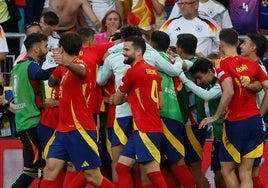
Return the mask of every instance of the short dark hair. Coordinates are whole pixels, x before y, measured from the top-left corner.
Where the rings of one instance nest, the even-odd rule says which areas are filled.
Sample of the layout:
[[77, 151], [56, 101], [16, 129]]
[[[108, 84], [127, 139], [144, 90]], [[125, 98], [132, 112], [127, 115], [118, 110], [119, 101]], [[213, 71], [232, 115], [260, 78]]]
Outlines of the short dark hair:
[[254, 33], [250, 33], [246, 35], [250, 38], [250, 39], [256, 46], [256, 55], [260, 58], [262, 58], [268, 47], [268, 42], [265, 36], [261, 34]]
[[79, 55], [80, 49], [82, 45], [82, 41], [80, 37], [77, 33], [71, 32], [65, 32], [60, 35], [59, 46], [62, 46], [65, 51], [70, 55]]
[[78, 28], [77, 32], [80, 37], [83, 43], [84, 42], [87, 40], [89, 40], [87, 39], [91, 37], [93, 38], [95, 33], [96, 32], [92, 29], [88, 27], [82, 27]]
[[238, 41], [239, 41], [238, 35], [239, 37], [239, 35], [237, 31], [231, 28], [223, 28], [220, 32], [219, 36], [220, 40], [232, 46], [236, 46]]
[[41, 33], [33, 33], [29, 35], [28, 35], [25, 40], [24, 43], [26, 50], [28, 51], [32, 48], [34, 44], [39, 43], [41, 43], [43, 41], [47, 41], [48, 39], [49, 38], [45, 35]]
[[212, 72], [215, 72], [212, 62], [205, 58], [199, 58], [193, 65], [189, 70], [190, 75], [191, 74], [195, 74], [199, 72], [203, 73], [207, 73], [209, 71], [207, 70], [212, 70]]
[[189, 54], [195, 54], [197, 46], [197, 39], [193, 34], [187, 33], [182, 33], [184, 34], [179, 34], [177, 37], [177, 44], [176, 42], [177, 47], [178, 47], [182, 49], [184, 53]]
[[134, 35], [138, 36], [142, 36], [142, 33], [139, 27], [135, 26], [126, 26], [122, 27], [120, 31], [121, 32], [121, 36], [124, 40], [125, 39], [129, 37]]
[[169, 35], [164, 32], [160, 31], [154, 31], [151, 35], [151, 42], [152, 42], [155, 44], [155, 48], [158, 50], [166, 52], [169, 47], [170, 43], [170, 39]]
[[46, 11], [48, 12], [45, 12], [40, 16], [43, 17], [45, 23], [51, 26], [58, 25], [59, 21], [59, 18], [55, 12], [51, 11]]
[[143, 50], [142, 51], [142, 53], [143, 55], [146, 49], [146, 44], [144, 39], [140, 36], [132, 35], [134, 36], [131, 36], [125, 39], [125, 42], [132, 42], [132, 46], [133, 44], [134, 48], [139, 49]]

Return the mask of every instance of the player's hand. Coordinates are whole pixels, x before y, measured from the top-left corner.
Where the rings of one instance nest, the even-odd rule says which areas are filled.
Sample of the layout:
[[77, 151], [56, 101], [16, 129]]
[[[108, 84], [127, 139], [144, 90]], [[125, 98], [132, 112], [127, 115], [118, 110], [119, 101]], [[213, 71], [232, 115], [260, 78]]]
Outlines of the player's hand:
[[246, 88], [249, 86], [250, 82], [250, 78], [247, 76], [240, 76], [240, 81], [242, 86]]
[[218, 119], [214, 116], [210, 116], [212, 117], [207, 117], [203, 119], [200, 123], [198, 128], [201, 129], [202, 129], [207, 125], [217, 120]]

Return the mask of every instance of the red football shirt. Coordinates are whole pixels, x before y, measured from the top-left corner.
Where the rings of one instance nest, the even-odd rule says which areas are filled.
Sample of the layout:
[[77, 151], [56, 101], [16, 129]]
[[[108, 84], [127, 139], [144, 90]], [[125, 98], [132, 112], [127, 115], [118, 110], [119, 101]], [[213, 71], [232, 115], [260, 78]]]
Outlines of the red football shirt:
[[[59, 110], [58, 106], [56, 107], [45, 107], [45, 110], [43, 111], [41, 115], [40, 122], [44, 125], [48, 127], [55, 128], [56, 128], [58, 122], [59, 114]], [[51, 98], [57, 100], [59, 99], [59, 87], [56, 87], [52, 89], [51, 94]]]
[[[102, 60], [104, 56], [108, 49], [114, 45], [114, 43], [106, 43], [98, 45], [86, 47], [82, 47], [79, 55], [82, 60], [84, 60], [84, 62], [88, 64], [93, 64], [90, 66], [96, 66], [94, 74], [96, 74], [97, 69], [98, 65], [100, 65], [102, 64]], [[89, 106], [91, 107], [92, 111], [94, 114], [98, 114], [100, 112], [100, 108], [102, 103], [102, 91], [100, 86], [96, 85], [96, 86], [91, 97], [91, 99], [89, 102]], [[96, 81], [96, 76], [95, 78], [95, 83]]]
[[133, 119], [137, 129], [141, 131], [146, 133], [151, 132], [163, 132], [163, 128], [161, 122], [159, 108], [159, 98], [158, 94], [161, 89], [161, 82], [162, 78], [156, 69], [152, 66], [147, 63], [143, 60], [142, 60], [135, 63], [132, 67], [128, 69], [125, 75], [122, 80], [122, 84], [119, 88], [122, 93], [127, 93], [127, 98], [131, 108], [133, 115]]
[[[96, 126], [93, 117], [92, 112], [88, 105], [89, 103], [90, 97], [95, 86], [95, 80], [96, 74], [92, 74], [94, 71], [95, 67], [90, 66], [90, 64], [86, 64], [82, 59], [77, 58], [73, 60], [73, 64], [79, 64], [85, 67], [87, 73], [84, 78], [80, 78], [74, 75], [71, 71], [67, 70], [63, 76], [61, 80], [59, 98], [60, 98], [59, 111], [60, 115], [59, 116], [59, 122], [57, 128], [57, 132], [69, 132], [78, 129], [82, 127], [86, 130], [96, 130]], [[56, 76], [56, 75], [53, 71], [53, 75]]]
[[251, 117], [255, 115], [260, 114], [256, 101], [256, 94], [243, 87], [242, 86], [240, 80], [240, 76], [245, 76], [250, 79], [250, 83], [251, 83], [257, 80], [261, 82], [268, 80], [268, 76], [266, 74], [259, 65], [259, 64], [252, 60], [248, 58], [240, 56], [235, 56], [231, 57], [228, 57], [220, 61], [218, 65], [216, 65], [217, 73], [218, 73], [218, 77], [220, 84], [226, 77], [231, 77], [233, 81], [234, 91], [234, 95], [228, 106], [227, 112], [226, 116], [228, 120], [232, 121], [236, 121], [245, 119]]

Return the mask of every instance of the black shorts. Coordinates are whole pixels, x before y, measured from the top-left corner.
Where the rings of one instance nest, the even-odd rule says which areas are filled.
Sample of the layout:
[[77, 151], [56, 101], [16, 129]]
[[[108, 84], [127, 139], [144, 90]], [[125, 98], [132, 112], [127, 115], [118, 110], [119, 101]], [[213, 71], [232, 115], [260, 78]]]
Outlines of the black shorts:
[[38, 137], [37, 131], [37, 127], [34, 128], [22, 131], [18, 133], [23, 146], [23, 155], [24, 167], [29, 168], [37, 168], [44, 167], [45, 165], [45, 161], [46, 160], [42, 159], [42, 149], [41, 144]]

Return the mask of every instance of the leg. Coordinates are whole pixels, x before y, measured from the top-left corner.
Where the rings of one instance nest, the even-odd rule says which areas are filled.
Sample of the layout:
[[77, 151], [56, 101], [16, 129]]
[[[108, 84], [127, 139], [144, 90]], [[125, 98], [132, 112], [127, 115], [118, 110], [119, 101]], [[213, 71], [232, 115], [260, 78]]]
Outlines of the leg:
[[87, 182], [95, 186], [95, 187], [104, 188], [114, 188], [114, 186], [109, 180], [102, 176], [100, 169], [101, 168], [96, 168], [94, 169], [89, 169], [84, 171], [85, 179], [86, 177]]
[[239, 170], [239, 177], [241, 182], [240, 187], [241, 188], [251, 188], [253, 187], [252, 176], [252, 172], [253, 164], [255, 159], [249, 158], [242, 158], [241, 162], [238, 168]]
[[31, 128], [33, 129], [26, 130], [19, 133], [20, 138], [23, 145], [23, 153], [24, 165], [23, 172], [21, 175], [12, 186], [14, 188], [18, 187], [19, 188], [24, 187], [28, 187], [34, 180], [38, 175], [38, 169], [44, 166], [46, 162], [42, 159], [41, 154], [41, 145], [39, 139], [37, 135], [36, 128]]
[[143, 166], [144, 170], [151, 182], [152, 186], [152, 187], [157, 188], [167, 188], [166, 182], [165, 181], [162, 175], [160, 170], [160, 166], [158, 162], [154, 160], [143, 164], [140, 164]]
[[176, 162], [176, 164], [171, 165], [171, 168], [176, 177], [184, 188], [192, 188], [196, 187], [196, 184], [194, 179], [190, 171], [186, 165], [184, 161], [184, 158], [183, 158]]
[[220, 170], [216, 170], [215, 172], [214, 170], [214, 178], [215, 184], [217, 188], [224, 188], [225, 187], [225, 183], [224, 179]]
[[52, 158], [48, 158], [50, 159], [47, 159], [46, 165], [43, 171], [43, 178], [44, 180], [55, 181], [59, 173], [61, 172], [65, 165], [65, 161], [58, 159]]
[[41, 188], [45, 188], [47, 187], [54, 188], [58, 188], [60, 184], [61, 186], [62, 184], [62, 182], [57, 181], [57, 177], [58, 178], [63, 175], [63, 173], [62, 171], [65, 166], [65, 161], [53, 158], [48, 158], [50, 159], [47, 159], [46, 165], [43, 171], [43, 179], [41, 183]]
[[121, 188], [126, 188], [124, 187], [132, 188], [134, 187], [132, 178], [130, 170], [133, 165], [135, 164], [136, 160], [128, 157], [124, 156], [121, 155], [119, 158], [116, 168], [116, 169], [118, 176], [118, 187]]
[[197, 161], [199, 162], [193, 162], [195, 163], [188, 164], [188, 167], [190, 171], [194, 178], [198, 188], [210, 188], [210, 185], [207, 179], [204, 174], [201, 170], [201, 161]]
[[237, 165], [236, 163], [232, 161], [233, 162], [220, 162], [221, 166], [221, 172], [225, 181], [226, 185], [227, 188], [238, 188], [240, 185], [236, 174], [235, 171]]
[[111, 165], [112, 175], [112, 181], [114, 182], [118, 182], [118, 175], [116, 171], [116, 166], [119, 159], [120, 154], [123, 148], [123, 145], [119, 144], [119, 145], [112, 147], [111, 152], [112, 150], [112, 161]]

